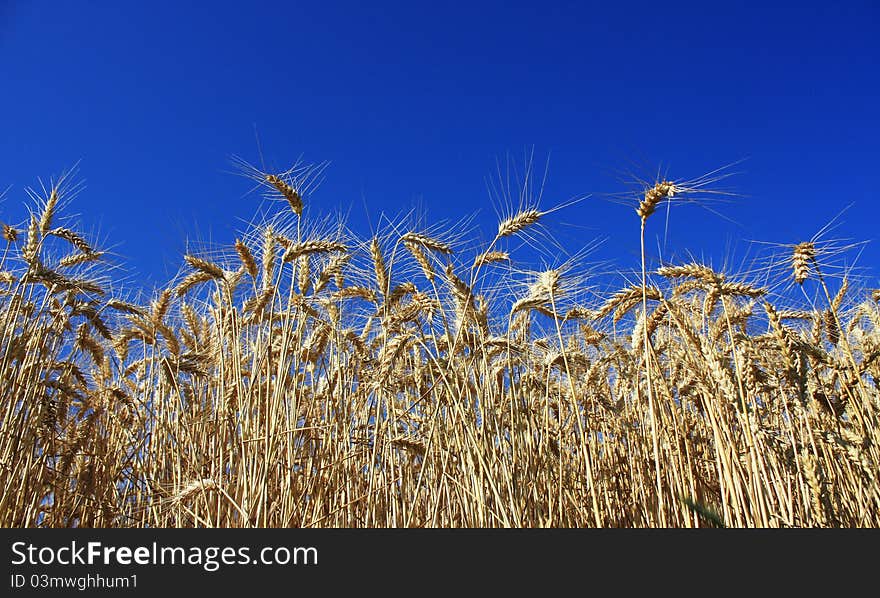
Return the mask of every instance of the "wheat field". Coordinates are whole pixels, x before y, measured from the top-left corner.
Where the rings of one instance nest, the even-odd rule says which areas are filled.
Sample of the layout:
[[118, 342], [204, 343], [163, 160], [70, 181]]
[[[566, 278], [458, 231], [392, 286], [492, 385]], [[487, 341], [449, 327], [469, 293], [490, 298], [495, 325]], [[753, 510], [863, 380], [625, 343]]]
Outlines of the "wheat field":
[[696, 261], [649, 266], [644, 245], [660, 207], [710, 194], [714, 179], [652, 181], [630, 197], [625, 229], [642, 256], [618, 290], [602, 291], [572, 261], [546, 268], [520, 262], [516, 252], [526, 243], [544, 240], [551, 208], [525, 198], [501, 218], [488, 243], [439, 227], [388, 225], [363, 238], [335, 221], [313, 217], [309, 199], [319, 167], [298, 165], [280, 174], [243, 166], [243, 170], [277, 208], [277, 215], [251, 227], [233, 245], [184, 255], [180, 275], [141, 303], [121, 294], [106, 255], [63, 217], [69, 199], [79, 189], [69, 174], [30, 194], [32, 213], [24, 224], [4, 224], [0, 287], [0, 525], [12, 527], [869, 527], [880, 526], [880, 431], [880, 295], [836, 266], [843, 248], [815, 239], [774, 247], [774, 258], [759, 272], [724, 272]]

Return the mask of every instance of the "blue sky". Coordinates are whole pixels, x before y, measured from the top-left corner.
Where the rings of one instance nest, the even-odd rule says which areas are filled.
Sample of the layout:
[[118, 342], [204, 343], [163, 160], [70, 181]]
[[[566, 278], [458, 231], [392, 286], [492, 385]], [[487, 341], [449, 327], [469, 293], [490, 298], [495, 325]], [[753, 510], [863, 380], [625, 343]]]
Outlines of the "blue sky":
[[[595, 237], [609, 237], [594, 256], [628, 269], [637, 266], [638, 222], [631, 208], [604, 198], [627, 189], [617, 172], [631, 168], [648, 177], [661, 164], [672, 178], [689, 178], [745, 157], [726, 184], [743, 196], [717, 207], [724, 219], [696, 206], [672, 211], [666, 252], [692, 252], [718, 264], [734, 245], [737, 257], [746, 252], [745, 238], [791, 243], [807, 239], [850, 203], [832, 236], [876, 240], [880, 44], [876, 40], [880, 11], [873, 3], [705, 3], [469, 2], [465, 3], [231, 2], [0, 2], [0, 189], [13, 185], [0, 207], [0, 220], [23, 219], [24, 188], [76, 164], [86, 186], [69, 210], [124, 258], [129, 281], [159, 285], [177, 272], [187, 237], [229, 244], [260, 206], [247, 181], [230, 173], [233, 153], [259, 164], [255, 128], [267, 164], [280, 170], [297, 159], [331, 162], [325, 181], [310, 200], [327, 212], [348, 211], [350, 227], [366, 236], [381, 212], [394, 215], [421, 204], [431, 222], [479, 212], [475, 222], [489, 235], [497, 221], [484, 181], [499, 158], [533, 149], [540, 170], [549, 155], [549, 178], [543, 201], [547, 207], [584, 194], [592, 197], [553, 215], [550, 224], [574, 250]], [[869, 270], [868, 284], [878, 287], [878, 248], [871, 242], [858, 261]]]

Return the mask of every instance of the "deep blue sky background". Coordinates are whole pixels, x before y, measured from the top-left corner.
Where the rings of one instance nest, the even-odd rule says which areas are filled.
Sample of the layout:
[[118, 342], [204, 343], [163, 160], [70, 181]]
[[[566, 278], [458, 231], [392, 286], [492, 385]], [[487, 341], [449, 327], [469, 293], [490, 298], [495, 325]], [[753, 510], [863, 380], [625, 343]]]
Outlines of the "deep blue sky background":
[[[125, 256], [131, 280], [160, 284], [177, 272], [187, 236], [227, 243], [258, 208], [258, 196], [241, 197], [250, 187], [244, 179], [228, 174], [232, 153], [258, 164], [255, 125], [268, 163], [279, 170], [301, 156], [308, 161], [331, 160], [326, 180], [311, 201], [331, 211], [350, 209], [350, 227], [369, 234], [362, 198], [369, 204], [374, 225], [381, 210], [394, 215], [421, 201], [431, 222], [481, 210], [477, 221], [489, 235], [497, 223], [484, 183], [497, 159], [533, 147], [540, 166], [551, 155], [545, 207], [591, 192], [594, 197], [554, 215], [551, 226], [575, 245], [605, 234], [610, 238], [595, 255], [628, 269], [637, 265], [637, 219], [630, 208], [601, 198], [603, 194], [626, 190], [614, 171], [640, 164], [645, 175], [662, 163], [673, 178], [693, 176], [745, 157], [730, 185], [744, 197], [718, 208], [737, 225], [696, 207], [672, 211], [668, 247], [703, 255], [719, 264], [733, 243], [744, 254], [743, 238], [793, 243], [806, 239], [851, 202], [834, 236], [875, 241], [878, 218], [878, 117], [880, 46], [876, 38], [880, 13], [875, 3], [707, 3], [467, 2], [463, 3], [235, 2], [0, 2], [0, 189], [13, 185], [0, 208], [0, 220], [23, 220], [24, 188], [79, 162], [86, 186], [72, 207], [86, 227]], [[879, 248], [870, 243], [858, 263], [870, 269], [869, 284], [877, 286]]]

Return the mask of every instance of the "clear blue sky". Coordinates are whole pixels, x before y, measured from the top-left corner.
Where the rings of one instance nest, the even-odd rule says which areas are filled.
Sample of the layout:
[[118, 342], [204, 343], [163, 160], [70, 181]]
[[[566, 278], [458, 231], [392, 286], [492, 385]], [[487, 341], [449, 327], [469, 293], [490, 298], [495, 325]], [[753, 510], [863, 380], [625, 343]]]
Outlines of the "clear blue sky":
[[[126, 258], [131, 280], [161, 283], [177, 272], [187, 236], [228, 244], [259, 206], [245, 179], [228, 174], [231, 154], [259, 163], [254, 127], [258, 130], [266, 162], [280, 169], [296, 159], [331, 161], [326, 180], [312, 199], [330, 211], [351, 209], [350, 227], [369, 233], [362, 197], [370, 205], [374, 225], [380, 210], [394, 215], [420, 201], [433, 221], [481, 210], [477, 221], [488, 233], [496, 224], [484, 181], [499, 157], [533, 147], [538, 161], [551, 157], [546, 207], [586, 193], [594, 197], [554, 215], [553, 228], [577, 242], [608, 235], [596, 258], [617, 260], [624, 270], [637, 264], [637, 220], [630, 208], [602, 199], [602, 194], [625, 190], [614, 171], [641, 163], [645, 175], [662, 163], [672, 178], [693, 176], [745, 157], [729, 184], [744, 197], [718, 208], [738, 225], [696, 207], [673, 211], [669, 229], [670, 246], [721, 261], [731, 243], [744, 253], [743, 238], [793, 243], [806, 239], [850, 202], [835, 235], [875, 241], [878, 211], [880, 11], [873, 2], [822, 3], [532, 2], [395, 3], [329, 2], [0, 2], [0, 189], [13, 185], [0, 209], [3, 220], [23, 219], [24, 188], [79, 162], [85, 188], [72, 207], [85, 226]], [[871, 242], [858, 263], [870, 269], [869, 283], [877, 287], [880, 249]]]

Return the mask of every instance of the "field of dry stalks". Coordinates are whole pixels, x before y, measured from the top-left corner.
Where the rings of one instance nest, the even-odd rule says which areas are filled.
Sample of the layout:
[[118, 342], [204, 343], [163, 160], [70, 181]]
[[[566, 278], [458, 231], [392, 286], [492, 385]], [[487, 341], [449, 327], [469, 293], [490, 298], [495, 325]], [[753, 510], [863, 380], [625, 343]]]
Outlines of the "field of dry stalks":
[[279, 201], [281, 216], [246, 232], [228, 251], [192, 252], [178, 278], [140, 305], [115, 293], [105, 255], [64, 218], [65, 197], [76, 188], [69, 175], [33, 192], [30, 221], [4, 226], [0, 284], [0, 525], [62, 527], [492, 527], [496, 526], [745, 527], [879, 526], [880, 522], [880, 390], [880, 295], [833, 271], [833, 250], [816, 240], [778, 248], [773, 286], [694, 262], [648, 267], [643, 246], [656, 209], [697, 195], [706, 181], [655, 180], [631, 198], [629, 230], [643, 257], [627, 287], [606, 294], [589, 288], [588, 278], [566, 266], [528, 271], [517, 260], [516, 243], [544, 227], [550, 210], [524, 200], [501, 220], [490, 242], [479, 243], [428, 229], [388, 227], [365, 239], [327, 221], [309, 220], [308, 190], [316, 170], [301, 166], [277, 174], [249, 171], [264, 193]]

